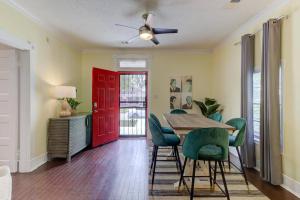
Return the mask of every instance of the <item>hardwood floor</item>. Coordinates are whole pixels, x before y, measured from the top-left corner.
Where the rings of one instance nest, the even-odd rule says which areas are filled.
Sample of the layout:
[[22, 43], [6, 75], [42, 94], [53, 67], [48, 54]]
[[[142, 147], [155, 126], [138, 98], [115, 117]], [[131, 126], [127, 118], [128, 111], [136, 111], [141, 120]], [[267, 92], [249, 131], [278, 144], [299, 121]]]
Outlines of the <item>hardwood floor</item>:
[[[49, 162], [32, 173], [22, 174], [13, 174], [13, 199], [22, 200], [78, 200], [137, 200], [135, 199], [143, 200], [148, 199], [148, 158], [147, 141], [141, 137], [136, 139], [121, 139], [117, 141], [92, 150], [85, 151], [74, 157], [69, 164], [63, 160], [57, 160]], [[247, 170], [247, 174], [250, 181], [271, 199], [278, 200], [292, 200], [299, 199], [281, 187], [275, 187], [260, 180], [256, 170]]]
[[[276, 186], [269, 184], [271, 183], [266, 182], [261, 179], [258, 171], [254, 169], [249, 169], [245, 168], [248, 180], [263, 193], [272, 200], [300, 200], [296, 196], [291, 193], [280, 186]], [[239, 167], [238, 157], [237, 157], [232, 154], [231, 155], [231, 161], [235, 163], [237, 167], [238, 165]]]
[[13, 177], [13, 199], [24, 200], [37, 200], [88, 200], [92, 199], [107, 200], [141, 200], [148, 199], [148, 157], [147, 144], [145, 139], [122, 139], [95, 149], [86, 151], [74, 157], [69, 164], [62, 160], [49, 162], [32, 173], [26, 174], [15, 174]]

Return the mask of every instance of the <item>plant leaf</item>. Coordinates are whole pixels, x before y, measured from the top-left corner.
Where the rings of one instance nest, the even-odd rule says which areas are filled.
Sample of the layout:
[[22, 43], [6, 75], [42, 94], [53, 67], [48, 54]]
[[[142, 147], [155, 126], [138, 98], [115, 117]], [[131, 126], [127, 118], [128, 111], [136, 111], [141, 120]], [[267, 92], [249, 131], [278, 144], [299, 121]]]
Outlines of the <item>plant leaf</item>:
[[207, 108], [203, 102], [194, 100], [195, 104], [198, 105], [201, 111], [204, 116], [207, 116]]
[[205, 104], [206, 106], [210, 106], [216, 104], [217, 102], [215, 99], [211, 98], [205, 98]]
[[209, 106], [207, 110], [207, 115], [209, 115], [213, 114], [217, 112], [219, 107], [220, 107], [220, 104], [216, 104]]

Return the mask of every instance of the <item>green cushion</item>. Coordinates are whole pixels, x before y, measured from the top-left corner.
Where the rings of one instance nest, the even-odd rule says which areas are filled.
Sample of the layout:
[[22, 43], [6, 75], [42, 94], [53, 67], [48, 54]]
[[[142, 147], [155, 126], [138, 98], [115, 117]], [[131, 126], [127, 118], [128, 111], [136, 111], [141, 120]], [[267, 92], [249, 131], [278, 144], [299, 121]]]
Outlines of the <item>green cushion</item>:
[[223, 153], [221, 148], [215, 145], [206, 145], [201, 148], [200, 149], [198, 155], [198, 159], [201, 160], [218, 160], [222, 159]]
[[174, 109], [173, 111], [172, 109], [170, 113], [173, 114], [186, 114], [188, 113], [184, 110], [180, 109]]
[[164, 140], [166, 144], [166, 146], [175, 146], [180, 144], [180, 139], [177, 135], [173, 134], [164, 134]]
[[242, 146], [244, 142], [246, 135], [246, 120], [242, 118], [235, 118], [226, 122], [226, 124], [234, 127], [238, 132], [236, 136], [235, 135], [235, 140], [229, 145], [231, 146], [236, 146], [234, 147]]
[[216, 112], [216, 113], [209, 115], [208, 118], [214, 120], [215, 121], [222, 122], [223, 117], [222, 116], [219, 112]]
[[236, 136], [230, 135], [229, 138], [229, 146], [234, 146], [236, 138]]
[[218, 128], [198, 128], [200, 129], [195, 129], [189, 132], [186, 136], [183, 145], [183, 152], [184, 156], [194, 160], [223, 160], [227, 159], [228, 155], [228, 145], [229, 141], [228, 137], [228, 133], [226, 129]]
[[174, 133], [173, 129], [172, 129], [168, 127], [161, 127], [163, 133], [166, 134], [174, 134]]

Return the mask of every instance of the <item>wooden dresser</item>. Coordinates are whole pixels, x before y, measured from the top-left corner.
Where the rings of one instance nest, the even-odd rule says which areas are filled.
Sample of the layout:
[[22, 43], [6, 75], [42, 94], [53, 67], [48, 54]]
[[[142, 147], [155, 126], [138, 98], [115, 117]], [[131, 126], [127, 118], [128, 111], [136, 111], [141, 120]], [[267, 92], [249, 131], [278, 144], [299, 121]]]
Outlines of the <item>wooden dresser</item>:
[[61, 118], [51, 118], [49, 122], [48, 131], [48, 159], [55, 158], [65, 158], [69, 161], [71, 160], [71, 156], [77, 153], [85, 148], [90, 144], [91, 132], [91, 114], [87, 113], [82, 113], [77, 115], [69, 117]]

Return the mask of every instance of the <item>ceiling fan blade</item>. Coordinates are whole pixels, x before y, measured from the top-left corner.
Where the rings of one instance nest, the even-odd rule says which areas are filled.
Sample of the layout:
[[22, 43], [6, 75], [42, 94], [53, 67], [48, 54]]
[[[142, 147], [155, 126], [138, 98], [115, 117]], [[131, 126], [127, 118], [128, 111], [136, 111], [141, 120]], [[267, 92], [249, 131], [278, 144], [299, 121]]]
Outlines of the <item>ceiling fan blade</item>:
[[114, 24], [117, 26], [124, 27], [132, 29], [139, 30], [138, 28], [130, 26], [119, 24]]
[[126, 41], [121, 42], [124, 44], [128, 44], [134, 41], [139, 38], [139, 35], [137, 35], [131, 38]]
[[154, 37], [150, 40], [156, 45], [160, 44], [159, 43], [159, 42], [156, 37]]
[[151, 27], [153, 19], [153, 14], [152, 13], [148, 13], [144, 15], [145, 23], [147, 25], [150, 27]]
[[156, 34], [165, 34], [174, 33], [178, 33], [178, 29], [174, 29], [162, 28], [152, 28], [153, 33]]

